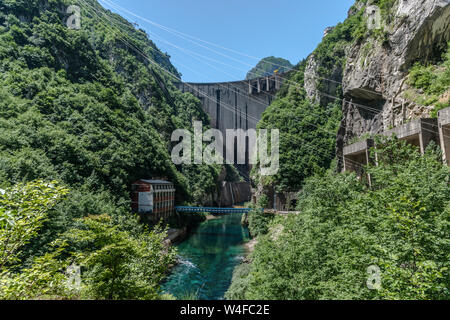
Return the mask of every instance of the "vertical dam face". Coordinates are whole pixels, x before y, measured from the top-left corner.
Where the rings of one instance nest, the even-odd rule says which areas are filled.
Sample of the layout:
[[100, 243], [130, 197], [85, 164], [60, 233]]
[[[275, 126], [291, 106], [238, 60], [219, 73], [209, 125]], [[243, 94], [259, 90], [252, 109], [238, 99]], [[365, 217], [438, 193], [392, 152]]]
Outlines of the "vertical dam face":
[[[186, 83], [180, 82], [174, 84], [183, 92], [189, 92], [198, 98], [201, 102], [204, 110], [210, 117], [212, 127], [221, 131], [224, 138], [224, 142], [226, 145], [226, 130], [231, 129], [235, 130], [240, 129], [246, 130], [251, 129], [256, 129], [257, 124], [261, 118], [263, 113], [275, 98], [275, 94], [279, 91], [284, 80], [288, 77], [288, 73], [283, 73], [270, 76], [246, 80], [232, 82], [210, 83]], [[246, 146], [246, 153], [248, 153], [248, 146]]]

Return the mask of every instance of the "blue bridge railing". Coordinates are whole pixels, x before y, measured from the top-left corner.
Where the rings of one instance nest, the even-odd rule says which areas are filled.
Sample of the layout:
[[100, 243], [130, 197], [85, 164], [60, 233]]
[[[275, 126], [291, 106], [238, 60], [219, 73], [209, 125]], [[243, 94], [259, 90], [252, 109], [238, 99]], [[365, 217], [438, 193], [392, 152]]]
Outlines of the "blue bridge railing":
[[253, 209], [249, 208], [228, 208], [206, 207], [192, 207], [182, 206], [178, 206], [174, 208], [176, 209], [175, 210], [180, 213], [208, 213], [229, 214], [241, 214], [250, 212]]

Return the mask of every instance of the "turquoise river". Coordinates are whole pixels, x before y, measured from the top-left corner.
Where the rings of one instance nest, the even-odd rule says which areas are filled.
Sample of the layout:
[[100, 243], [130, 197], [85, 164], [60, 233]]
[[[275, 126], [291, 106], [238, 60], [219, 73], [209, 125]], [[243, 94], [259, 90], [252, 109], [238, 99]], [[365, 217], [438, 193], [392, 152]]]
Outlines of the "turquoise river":
[[177, 245], [179, 263], [173, 270], [162, 287], [162, 290], [173, 295], [179, 299], [186, 299], [190, 297], [195, 297], [200, 300], [219, 300], [224, 298], [224, 295], [230, 285], [234, 268], [241, 262], [245, 254], [244, 243], [249, 240], [249, 236], [247, 228], [241, 226], [241, 219], [242, 215], [238, 214], [220, 216], [216, 219], [205, 221], [192, 231], [188, 239]]

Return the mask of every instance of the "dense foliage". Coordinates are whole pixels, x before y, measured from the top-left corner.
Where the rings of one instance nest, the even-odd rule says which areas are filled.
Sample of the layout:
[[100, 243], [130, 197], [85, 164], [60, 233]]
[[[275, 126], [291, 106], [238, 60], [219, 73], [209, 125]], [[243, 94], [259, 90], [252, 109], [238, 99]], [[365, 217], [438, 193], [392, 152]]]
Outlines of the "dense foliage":
[[[222, 166], [175, 166], [169, 157], [172, 130], [192, 127], [192, 121], [202, 121], [207, 128], [209, 120], [197, 98], [175, 89], [172, 81], [180, 76], [169, 60], [148, 38], [146, 34], [119, 16], [105, 10], [94, 0], [0, 0], [0, 195], [0, 299], [161, 299], [158, 286], [174, 259], [174, 250], [165, 246], [166, 230], [158, 225], [151, 232], [130, 212], [129, 189], [134, 179], [165, 176], [176, 184], [178, 202], [198, 203], [215, 188]], [[315, 82], [316, 98], [311, 100], [304, 89], [306, 62], [302, 61], [288, 77], [277, 97], [264, 113], [258, 129], [280, 129], [280, 169], [277, 175], [269, 177], [254, 176], [261, 186], [276, 186], [276, 191], [302, 191], [297, 205], [302, 214], [279, 217], [260, 211], [269, 202], [263, 197], [247, 218], [249, 230], [259, 241], [249, 263], [244, 263], [235, 270], [232, 284], [226, 296], [230, 299], [449, 299], [450, 205], [449, 171], [433, 146], [422, 158], [415, 148], [402, 142], [380, 140], [377, 144], [377, 165], [365, 168], [373, 180], [371, 187], [353, 174], [338, 174], [329, 169], [335, 154], [335, 140], [340, 116], [341, 83], [348, 45], [370, 36], [385, 36], [384, 30], [375, 33], [367, 29], [361, 0], [352, 9], [348, 19], [334, 28], [311, 55], [318, 66]], [[423, 105], [435, 105], [434, 113], [449, 105], [449, 50], [440, 62], [433, 65], [416, 64], [409, 73], [410, 98]], [[261, 61], [246, 77], [251, 78], [283, 72], [292, 67], [287, 60], [271, 57]], [[67, 5], [78, 4], [82, 11], [82, 30], [71, 30], [65, 25]], [[74, 263], [82, 268], [82, 284], [75, 288], [68, 284], [67, 267]], [[377, 0], [370, 3], [379, 5], [385, 22], [391, 22], [395, 0]], [[368, 288], [367, 267], [376, 265], [380, 272], [380, 287], [375, 290]], [[186, 217], [171, 220], [173, 226], [187, 226]], [[227, 177], [236, 173], [227, 166]], [[361, 49], [370, 53], [371, 44]]]
[[[450, 169], [442, 163], [440, 154], [430, 147], [423, 157], [415, 147], [396, 141], [389, 142], [379, 140], [377, 150], [379, 165], [367, 167], [367, 172], [372, 175], [373, 184], [370, 188], [353, 174], [338, 174], [331, 172], [308, 179], [299, 199], [300, 214], [278, 221], [282, 226], [275, 242], [272, 234], [260, 237], [252, 258], [251, 271], [246, 267], [239, 281], [244, 290], [233, 285], [230, 295], [250, 299], [448, 299], [450, 283], [449, 263], [450, 259], [450, 189], [448, 183], [450, 176]], [[380, 269], [381, 289], [369, 290], [367, 283], [370, 277], [366, 270], [373, 264]]]
[[232, 282], [225, 295], [225, 299], [230, 300], [246, 300], [246, 291], [248, 290], [249, 282], [249, 277], [251, 270], [251, 263], [242, 263], [236, 267], [233, 273]]
[[[159, 291], [159, 284], [168, 270], [168, 266], [174, 261], [174, 249], [166, 247], [163, 241], [166, 236], [165, 231], [158, 228], [150, 232], [141, 226], [141, 232], [133, 234], [121, 230], [108, 215], [91, 216], [80, 220], [78, 225], [64, 234], [50, 244], [50, 249], [41, 255], [35, 257], [29, 266], [23, 266], [21, 259], [21, 252], [27, 243], [32, 242], [42, 227], [45, 220], [50, 220], [49, 210], [64, 199], [68, 191], [53, 182], [49, 184], [38, 181], [2, 190], [0, 197], [0, 240], [2, 244], [0, 251], [0, 299], [156, 299], [160, 298]], [[71, 285], [71, 274], [66, 272], [69, 265], [74, 264], [83, 268], [82, 277], [77, 285]]]
[[55, 182], [47, 183], [38, 181], [31, 183], [18, 185], [12, 188], [0, 191], [0, 299], [30, 299], [65, 296], [70, 298], [71, 294], [69, 288], [65, 285], [66, 277], [64, 273], [69, 263], [61, 257], [62, 252], [66, 246], [64, 242], [54, 241], [47, 252], [41, 256], [36, 257], [29, 266], [23, 268], [21, 257], [21, 252], [26, 244], [33, 240], [42, 227], [44, 222], [48, 217], [48, 210], [62, 200], [67, 193], [66, 189], [57, 186]]
[[0, 241], [1, 245], [0, 250], [0, 271], [6, 270], [20, 261], [19, 251], [36, 236], [38, 232], [42, 227], [44, 222], [47, 217], [49, 209], [57, 204], [68, 191], [60, 187], [56, 186], [56, 182], [46, 184], [40, 181], [24, 185], [20, 184], [10, 189], [0, 191]]
[[408, 79], [410, 85], [418, 91], [410, 91], [406, 93], [408, 97], [421, 105], [429, 106], [434, 105], [432, 116], [436, 117], [438, 111], [442, 109], [450, 106], [450, 43], [448, 43], [448, 47], [442, 58], [441, 62], [434, 65], [425, 65], [417, 62], [410, 70]]
[[324, 168], [328, 168], [334, 156], [335, 146], [335, 136], [340, 118], [340, 109], [335, 103], [324, 107], [317, 103], [309, 101], [303, 87], [305, 62], [299, 65], [299, 71], [294, 74], [284, 90], [279, 96], [265, 111], [258, 125], [259, 129], [280, 129], [280, 167], [278, 172], [275, 176], [265, 177], [260, 177], [259, 182], [265, 185], [276, 185], [279, 191], [299, 190], [303, 184], [303, 180]]
[[276, 72], [280, 74], [292, 70], [293, 66], [288, 60], [281, 58], [277, 58], [272, 56], [268, 57], [262, 59], [255, 67], [248, 72], [246, 78], [247, 80], [256, 78], [260, 77], [271, 76]]
[[158, 228], [149, 233], [145, 231], [135, 238], [128, 232], [120, 230], [107, 215], [87, 217], [81, 220], [82, 224], [79, 228], [70, 230], [66, 234], [67, 238], [83, 246], [82, 252], [76, 255], [75, 262], [85, 268], [80, 294], [83, 298], [100, 299], [159, 299], [159, 285], [166, 275], [169, 265], [174, 262], [174, 248], [166, 248], [163, 241], [167, 234]]
[[256, 205], [252, 204], [249, 206], [253, 208], [249, 213], [245, 214], [242, 219], [245, 225], [248, 227], [250, 235], [254, 238], [268, 233], [269, 231], [269, 227], [271, 222], [275, 217], [274, 213], [270, 212], [265, 212], [264, 209], [268, 206], [268, 201], [267, 196], [263, 195], [258, 199], [258, 203]]
[[[207, 115], [202, 111], [198, 100], [188, 94], [182, 94], [171, 85], [166, 74], [157, 67], [153, 71], [163, 78], [173, 101], [169, 101], [150, 71], [150, 63], [124, 44], [120, 32], [127, 31], [128, 40], [153, 60], [162, 62], [162, 66], [174, 72], [167, 58], [147, 39], [145, 35], [117, 16], [107, 13], [94, 1], [80, 1], [82, 10], [82, 30], [70, 30], [62, 22], [65, 16], [59, 8], [64, 8], [64, 0], [50, 4], [42, 0], [26, 6], [29, 19], [17, 19], [23, 8], [20, 1], [9, 1], [2, 4], [0, 39], [1, 98], [0, 107], [2, 136], [0, 142], [0, 177], [2, 181], [14, 182], [39, 178], [56, 178], [76, 187], [86, 186], [90, 190], [105, 189], [118, 196], [125, 196], [129, 185], [135, 179], [154, 175], [167, 177], [176, 183], [180, 200], [196, 201], [199, 195], [214, 189], [219, 169], [207, 167], [175, 168], [169, 159], [170, 135], [175, 128], [191, 128], [192, 119], [208, 123]], [[120, 28], [111, 28], [104, 20], [106, 16], [120, 24]], [[196, 183], [201, 176], [201, 183]]]

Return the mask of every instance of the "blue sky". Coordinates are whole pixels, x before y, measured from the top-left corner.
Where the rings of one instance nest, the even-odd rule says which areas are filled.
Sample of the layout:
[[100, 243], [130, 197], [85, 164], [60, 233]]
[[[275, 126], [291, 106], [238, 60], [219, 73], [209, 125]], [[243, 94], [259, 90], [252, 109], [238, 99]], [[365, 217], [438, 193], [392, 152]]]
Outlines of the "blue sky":
[[[310, 54], [321, 41], [324, 29], [346, 19], [348, 10], [355, 0], [190, 0], [107, 0], [129, 11], [120, 11], [107, 4], [104, 0], [99, 0], [103, 6], [118, 13], [148, 32], [151, 38], [163, 52], [167, 52], [171, 57], [171, 61], [182, 74], [185, 82], [211, 82], [239, 80], [244, 79], [247, 72], [258, 62], [257, 58], [269, 56], [283, 57], [295, 64]], [[161, 25], [205, 41], [219, 45], [224, 48], [216, 47], [191, 38], [189, 41], [165, 30], [151, 22]], [[223, 48], [235, 50], [242, 54], [225, 50]], [[199, 42], [200, 46], [193, 42]]]

